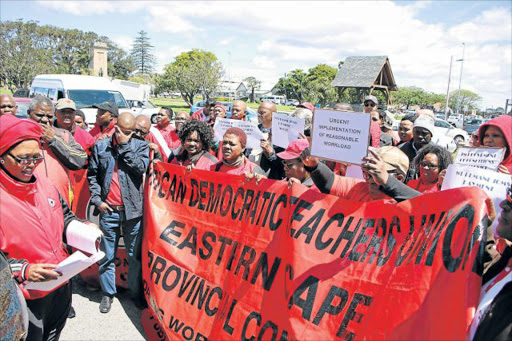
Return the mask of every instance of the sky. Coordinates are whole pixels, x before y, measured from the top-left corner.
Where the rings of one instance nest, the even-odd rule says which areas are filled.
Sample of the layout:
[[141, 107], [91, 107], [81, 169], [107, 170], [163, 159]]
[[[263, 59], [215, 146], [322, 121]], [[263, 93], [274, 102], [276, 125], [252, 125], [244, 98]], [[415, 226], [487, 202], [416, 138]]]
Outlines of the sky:
[[337, 67], [338, 63], [349, 56], [387, 55], [398, 87], [417, 86], [436, 93], [446, 93], [451, 55], [454, 60], [451, 77], [450, 91], [458, 89], [461, 67], [462, 52], [465, 45], [461, 87], [482, 95], [481, 108], [504, 106], [507, 98], [512, 99], [512, 1], [504, 1], [316, 1], [209, 1], [205, 2], [153, 1], [18, 1], [1, 0], [0, 5], [0, 20], [34, 20], [44, 24], [90, 31], [107, 36], [128, 52], [139, 30], [147, 31], [153, 45], [159, 72], [180, 53], [196, 48], [213, 52], [223, 64], [226, 78], [238, 82], [251, 75], [262, 81], [262, 89], [269, 90], [285, 73], [295, 69], [307, 70], [321, 63]]

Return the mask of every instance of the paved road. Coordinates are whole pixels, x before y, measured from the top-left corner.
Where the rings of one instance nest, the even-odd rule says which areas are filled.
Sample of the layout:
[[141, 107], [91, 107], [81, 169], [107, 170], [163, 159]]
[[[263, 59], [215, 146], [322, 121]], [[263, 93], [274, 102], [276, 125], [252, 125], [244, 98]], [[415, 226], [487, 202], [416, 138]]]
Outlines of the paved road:
[[99, 291], [93, 292], [87, 290], [82, 282], [75, 281], [73, 289], [73, 306], [76, 312], [76, 317], [73, 319], [68, 319], [60, 339], [64, 341], [71, 340], [145, 340], [145, 335], [140, 321], [141, 315], [141, 311], [133, 304], [128, 295], [128, 292], [121, 292], [114, 300], [111, 311], [107, 314], [103, 314], [99, 312], [99, 303], [101, 299], [101, 295]]

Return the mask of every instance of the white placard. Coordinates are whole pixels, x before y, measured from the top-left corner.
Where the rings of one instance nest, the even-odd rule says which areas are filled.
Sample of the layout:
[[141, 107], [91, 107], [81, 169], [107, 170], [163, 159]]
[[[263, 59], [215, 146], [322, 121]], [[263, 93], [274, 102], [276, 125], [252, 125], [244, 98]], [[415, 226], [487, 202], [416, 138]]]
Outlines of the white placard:
[[362, 158], [366, 156], [369, 144], [370, 124], [371, 119], [370, 114], [327, 110], [316, 110], [313, 121], [311, 154], [320, 158], [356, 164], [363, 164]]
[[[64, 260], [60, 262], [55, 270], [63, 275], [57, 279], [43, 282], [26, 282], [23, 288], [42, 291], [50, 291], [71, 279], [74, 276], [100, 260], [105, 256], [104, 252], [100, 251], [99, 247], [102, 235], [100, 230], [76, 220], [73, 220], [68, 226], [66, 231], [67, 243], [71, 246], [80, 250], [75, 252]], [[87, 257], [82, 251], [92, 255]]]
[[364, 176], [361, 167], [356, 165], [348, 165], [347, 169], [346, 170], [345, 177], [349, 177], [359, 179], [363, 179], [364, 181]]
[[263, 134], [255, 124], [251, 122], [245, 121], [228, 119], [224, 118], [216, 118], [214, 126], [214, 135], [215, 141], [221, 141], [225, 133], [229, 128], [233, 127], [237, 127], [243, 130], [247, 135], [247, 142], [246, 147], [250, 149], [261, 149], [260, 144], [260, 140], [264, 138]]
[[466, 165], [488, 170], [497, 171], [499, 166], [503, 159], [505, 154], [505, 148], [493, 148], [479, 147], [475, 148], [471, 147], [460, 147], [457, 153], [457, 155], [454, 163], [459, 164]]
[[464, 165], [453, 164], [448, 167], [447, 172], [442, 185], [442, 190], [455, 188], [476, 186], [484, 190], [493, 201], [496, 211], [496, 218], [493, 225], [494, 234], [496, 235], [496, 227], [498, 222], [498, 218], [501, 212], [499, 205], [506, 197], [507, 189], [512, 185], [512, 177], [510, 174], [506, 174]]
[[274, 113], [272, 116], [272, 144], [283, 148], [287, 148], [290, 142], [299, 138], [299, 134], [304, 132], [305, 120], [301, 118], [291, 117], [285, 114]]

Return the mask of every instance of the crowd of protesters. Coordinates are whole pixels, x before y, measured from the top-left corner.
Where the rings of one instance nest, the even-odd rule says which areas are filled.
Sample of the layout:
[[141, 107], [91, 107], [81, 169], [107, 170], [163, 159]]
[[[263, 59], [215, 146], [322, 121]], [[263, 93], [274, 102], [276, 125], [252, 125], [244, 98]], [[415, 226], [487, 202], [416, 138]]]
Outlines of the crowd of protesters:
[[[71, 304], [71, 283], [65, 284], [50, 292], [27, 290], [23, 284], [27, 281], [37, 282], [52, 280], [62, 275], [55, 271], [57, 264], [67, 257], [66, 227], [75, 219], [100, 229], [103, 235], [101, 246], [106, 255], [99, 263], [99, 280], [102, 297], [99, 307], [101, 313], [109, 313], [116, 291], [114, 260], [121, 232], [123, 237], [129, 265], [128, 284], [133, 299], [139, 308], [145, 305], [142, 289], [141, 254], [143, 210], [143, 187], [151, 162], [166, 162], [184, 167], [243, 176], [250, 180], [266, 178], [306, 187], [312, 190], [362, 202], [381, 200], [394, 203], [440, 190], [447, 168], [454, 161], [442, 137], [435, 134], [433, 112], [426, 110], [403, 117], [397, 133], [392, 130], [392, 120], [385, 111], [378, 109], [378, 99], [368, 95], [363, 102], [364, 112], [371, 115], [369, 150], [361, 167], [364, 178], [358, 179], [346, 176], [347, 164], [320, 160], [310, 153], [312, 125], [315, 109], [311, 103], [301, 103], [290, 115], [304, 119], [305, 127], [299, 139], [290, 142], [286, 149], [272, 144], [272, 118], [277, 109], [275, 104], [263, 101], [258, 109], [258, 127], [263, 135], [259, 151], [247, 148], [247, 136], [243, 129], [233, 127], [228, 129], [220, 141], [214, 141], [213, 128], [216, 118], [226, 118], [228, 110], [223, 104], [212, 99], [207, 100], [204, 108], [195, 113], [175, 112], [164, 106], [156, 116], [156, 125], [152, 126], [149, 118], [119, 111], [113, 102], [98, 103], [95, 126], [89, 132], [83, 114], [71, 99], [60, 99], [55, 105], [46, 97], [37, 95], [30, 105], [28, 119], [17, 119], [15, 104], [8, 95], [3, 95], [0, 110], [0, 203], [1, 207], [0, 240], [1, 262], [0, 271], [11, 271], [16, 283], [10, 283], [11, 289], [21, 288], [28, 311], [28, 317], [22, 313], [23, 309], [14, 310], [10, 327], [14, 339], [43, 340], [57, 340], [68, 316], [74, 316]], [[505, 148], [505, 156], [498, 170], [503, 173], [512, 173], [512, 116], [500, 116], [481, 126], [472, 145]], [[492, 333], [510, 338], [512, 322], [508, 299], [512, 286], [496, 296], [496, 308], [505, 315]], [[512, 242], [512, 205], [509, 199], [503, 202], [498, 232], [504, 238]], [[491, 256], [493, 263], [483, 281], [490, 281], [504, 269], [512, 255], [511, 247], [507, 247], [503, 253]], [[247, 104], [237, 99], [232, 106], [231, 119], [247, 120]], [[498, 317], [489, 314], [482, 320], [484, 330], [477, 331], [476, 338], [484, 339]], [[85, 221], [88, 201], [99, 216], [99, 227]], [[349, 104], [339, 102], [332, 109], [349, 112], [353, 110]], [[24, 302], [15, 295], [10, 298], [22, 307]], [[20, 330], [25, 330], [28, 323], [28, 334], [23, 336]]]

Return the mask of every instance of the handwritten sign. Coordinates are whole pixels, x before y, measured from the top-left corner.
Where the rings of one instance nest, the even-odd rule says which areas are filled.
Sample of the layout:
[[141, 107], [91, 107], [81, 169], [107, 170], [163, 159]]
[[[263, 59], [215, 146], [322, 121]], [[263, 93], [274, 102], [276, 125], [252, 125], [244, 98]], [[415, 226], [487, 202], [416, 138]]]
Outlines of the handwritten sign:
[[505, 148], [490, 148], [482, 147], [478, 148], [466, 147], [460, 147], [455, 160], [455, 164], [461, 164], [488, 170], [497, 171], [500, 163], [502, 162], [505, 152]]
[[300, 118], [291, 117], [285, 114], [274, 113], [272, 116], [272, 144], [279, 147], [286, 148], [290, 142], [299, 138], [299, 134], [304, 132], [305, 120]]
[[[493, 201], [496, 211], [497, 217], [499, 217], [502, 209], [498, 206], [506, 197], [507, 189], [512, 185], [512, 179], [511, 175], [465, 165], [453, 164], [448, 167], [446, 175], [442, 186], [442, 190], [464, 187], [469, 187], [473, 186], [478, 187], [485, 191], [487, 194]], [[495, 219], [493, 226], [494, 231], [496, 236], [496, 227], [499, 219]]]
[[250, 149], [261, 149], [260, 144], [260, 140], [264, 138], [263, 134], [255, 124], [251, 122], [221, 118], [217, 118], [215, 122], [214, 129], [214, 137], [216, 141], [221, 141], [225, 133], [229, 128], [233, 127], [237, 127], [243, 130], [247, 135], [247, 143], [246, 147]]
[[324, 110], [317, 110], [314, 116], [312, 134], [312, 146], [311, 151], [312, 155], [325, 159], [346, 162], [354, 164], [362, 164], [361, 159], [367, 155], [369, 140], [370, 114]]

